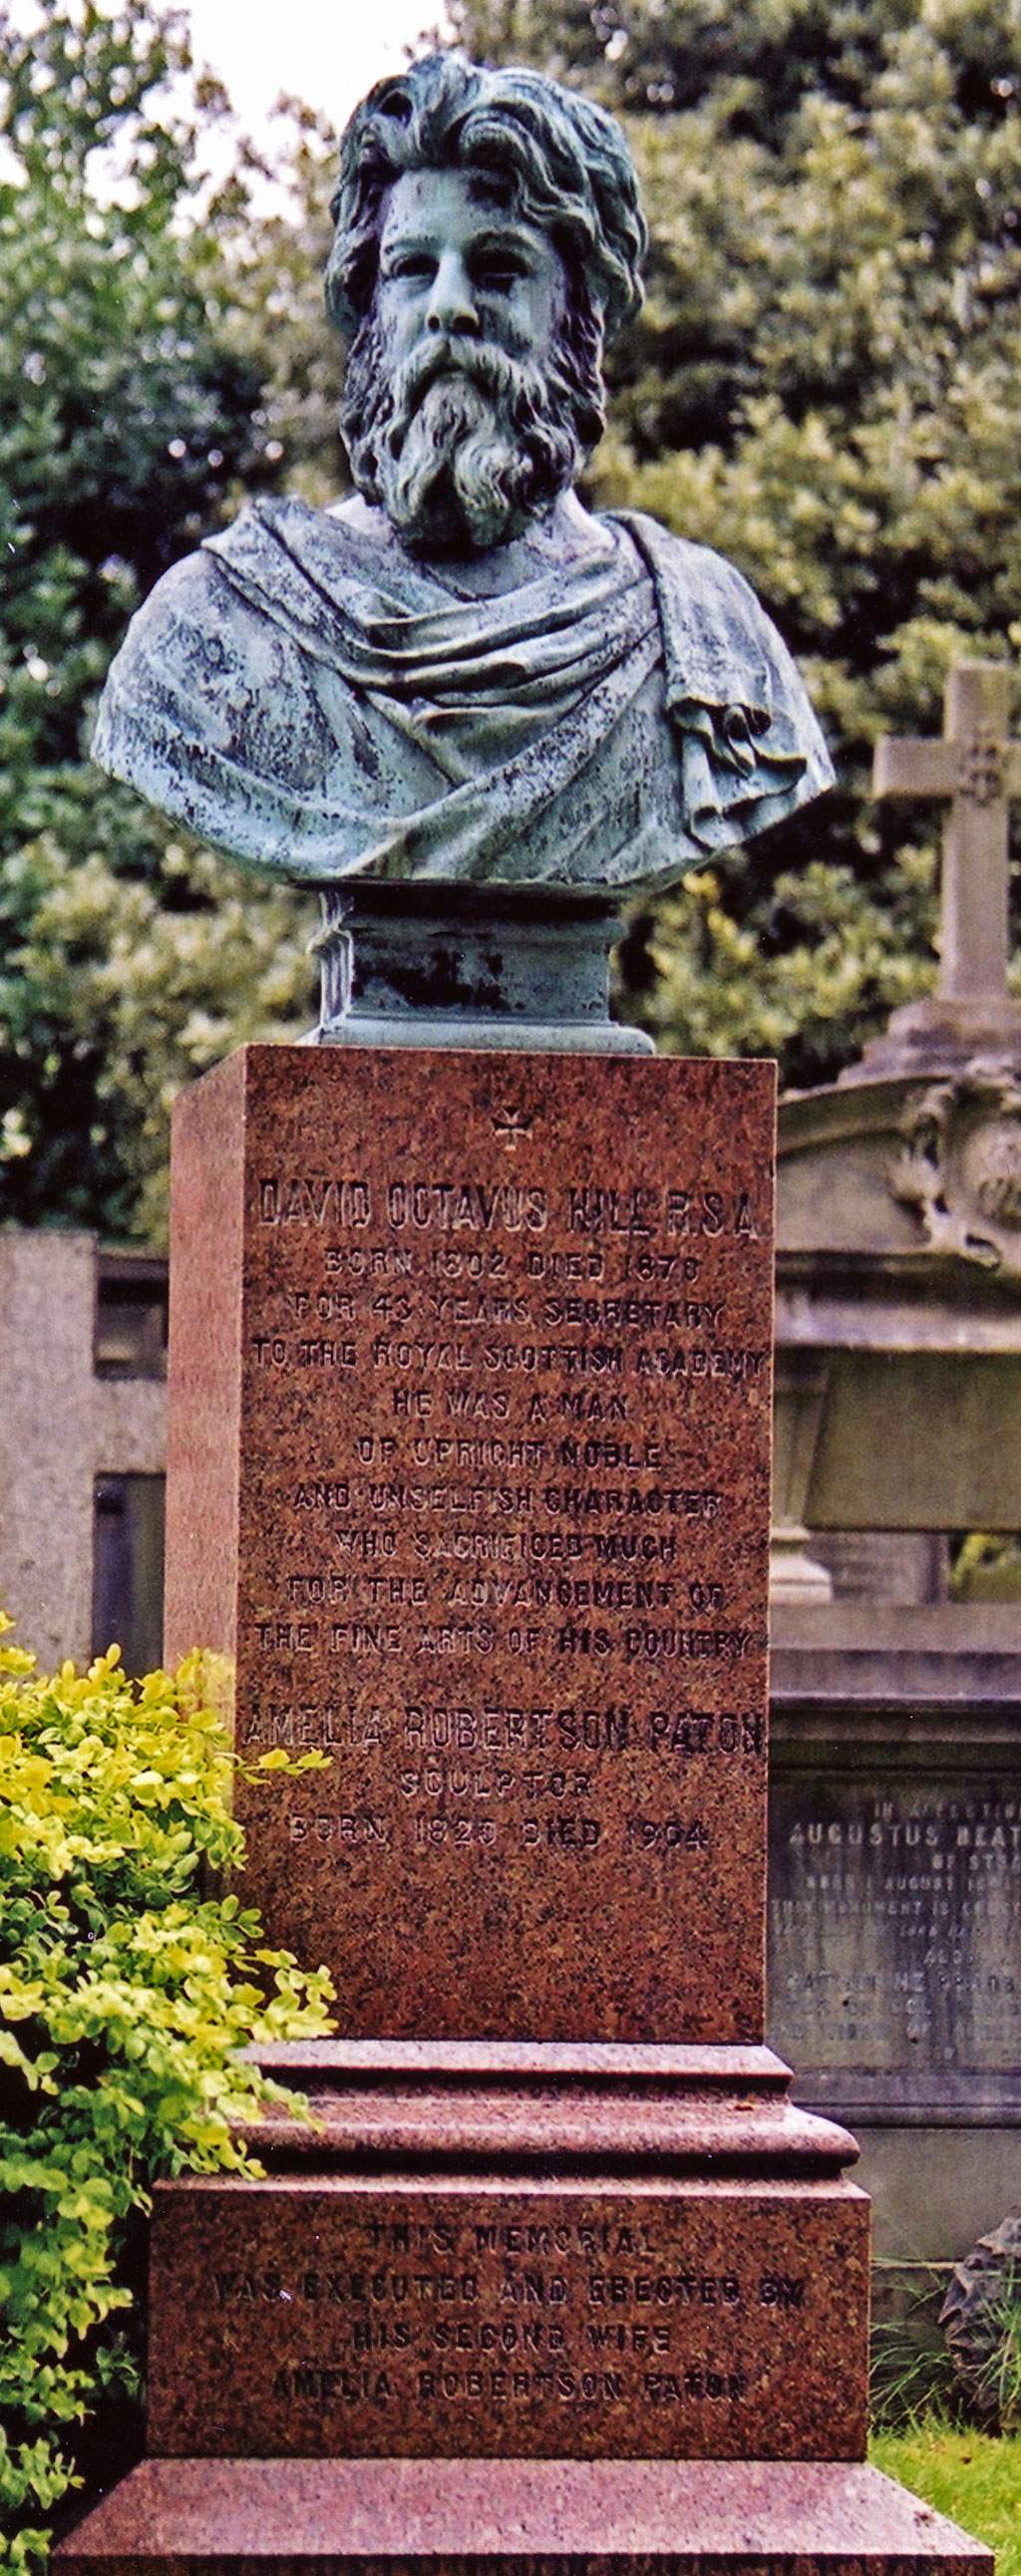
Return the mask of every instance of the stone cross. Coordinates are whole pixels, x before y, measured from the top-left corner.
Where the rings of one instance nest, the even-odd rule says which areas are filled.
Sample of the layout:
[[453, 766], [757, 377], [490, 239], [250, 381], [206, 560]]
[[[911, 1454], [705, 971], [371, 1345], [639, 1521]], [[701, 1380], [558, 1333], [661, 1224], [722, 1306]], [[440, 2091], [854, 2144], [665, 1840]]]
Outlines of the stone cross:
[[941, 997], [971, 1001], [1006, 998], [1007, 988], [1010, 803], [1021, 796], [1021, 746], [1009, 736], [1009, 674], [1005, 665], [967, 661], [954, 667], [948, 677], [943, 739], [885, 738], [876, 745], [873, 786], [875, 796], [932, 797], [949, 801], [943, 841]]

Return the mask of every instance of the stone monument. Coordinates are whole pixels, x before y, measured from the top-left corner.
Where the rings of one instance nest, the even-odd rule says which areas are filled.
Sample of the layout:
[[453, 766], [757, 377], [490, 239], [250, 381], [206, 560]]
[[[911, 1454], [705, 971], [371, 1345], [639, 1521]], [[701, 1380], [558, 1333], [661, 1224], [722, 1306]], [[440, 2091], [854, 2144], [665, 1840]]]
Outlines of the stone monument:
[[633, 172], [613, 121], [529, 72], [485, 73], [445, 56], [378, 88], [344, 138], [329, 298], [352, 338], [345, 420], [359, 498], [331, 513], [264, 507], [166, 579], [125, 644], [96, 740], [102, 758], [230, 850], [322, 881], [325, 1046], [245, 1050], [182, 1101], [176, 1127], [172, 1271], [168, 1646], [201, 1640], [232, 1675], [240, 1744], [321, 1743], [331, 1768], [271, 1813], [246, 1792], [251, 1879], [273, 1932], [334, 1961], [342, 2037], [276, 2064], [312, 2101], [257, 2128], [266, 2179], [161, 2186], [151, 2257], [150, 2456], [57, 2553], [62, 2576], [111, 2571], [649, 2568], [986, 2568], [989, 2555], [864, 2466], [868, 2202], [845, 2176], [853, 2141], [789, 2105], [787, 2068], [762, 2044], [773, 1098], [768, 1066], [656, 1063], [606, 1018], [605, 955], [616, 898], [789, 811], [829, 775], [816, 726], [785, 650], [731, 569], [640, 521], [592, 521], [570, 488], [598, 428], [603, 338], [633, 308], [642, 231]]
[[940, 977], [937, 994], [894, 1013], [887, 1035], [865, 1051], [866, 1078], [885, 1070], [947, 1073], [951, 1060], [960, 1065], [988, 1050], [1021, 1055], [1021, 1003], [1008, 995], [1009, 917], [1009, 821], [1011, 804], [1021, 798], [1021, 746], [1009, 737], [1010, 674], [1004, 665], [974, 661], [955, 664], [947, 681], [943, 740], [881, 738], [875, 754], [874, 791], [878, 798], [938, 799], [947, 809], [943, 840]]
[[1021, 774], [1008, 723], [1010, 675], [1004, 666], [966, 663], [949, 674], [944, 740], [878, 744], [875, 792], [947, 801], [939, 988], [901, 1012], [837, 1083], [780, 1103], [777, 1448], [786, 1465], [787, 1578], [774, 1602], [772, 1672], [771, 2036], [794, 2057], [806, 2101], [855, 2128], [874, 2205], [874, 2247], [888, 2295], [917, 2291], [918, 2265], [950, 2264], [1017, 2205], [1021, 2001], [1016, 1965], [1021, 1914], [1021, 1660], [1015, 1607], [949, 1597], [949, 1533], [1017, 1530], [1021, 1520], [1021, 1007], [1008, 991], [1007, 824]]

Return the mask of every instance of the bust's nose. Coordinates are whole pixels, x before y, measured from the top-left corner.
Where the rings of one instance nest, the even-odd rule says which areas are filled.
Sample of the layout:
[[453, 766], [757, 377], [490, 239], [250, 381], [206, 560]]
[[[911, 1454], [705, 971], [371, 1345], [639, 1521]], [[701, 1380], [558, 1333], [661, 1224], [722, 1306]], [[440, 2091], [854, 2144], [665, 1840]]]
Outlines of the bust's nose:
[[474, 290], [463, 259], [458, 252], [448, 248], [441, 256], [432, 285], [426, 316], [427, 326], [432, 332], [454, 332], [478, 333], [479, 319]]

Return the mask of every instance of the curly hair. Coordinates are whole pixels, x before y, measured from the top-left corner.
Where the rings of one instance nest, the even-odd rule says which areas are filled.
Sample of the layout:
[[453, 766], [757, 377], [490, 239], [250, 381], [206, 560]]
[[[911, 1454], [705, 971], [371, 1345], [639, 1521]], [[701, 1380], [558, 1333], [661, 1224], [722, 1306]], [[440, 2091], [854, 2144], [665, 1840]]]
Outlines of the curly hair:
[[588, 306], [604, 341], [637, 313], [641, 300], [639, 269], [647, 241], [634, 164], [617, 120], [600, 107], [528, 68], [485, 69], [453, 51], [431, 55], [375, 86], [351, 118], [341, 142], [339, 183], [331, 208], [336, 230], [325, 278], [327, 309], [344, 336], [353, 339], [368, 316], [375, 288], [384, 194], [405, 171], [456, 168], [475, 172], [519, 217], [547, 233], [563, 260], [573, 298]]

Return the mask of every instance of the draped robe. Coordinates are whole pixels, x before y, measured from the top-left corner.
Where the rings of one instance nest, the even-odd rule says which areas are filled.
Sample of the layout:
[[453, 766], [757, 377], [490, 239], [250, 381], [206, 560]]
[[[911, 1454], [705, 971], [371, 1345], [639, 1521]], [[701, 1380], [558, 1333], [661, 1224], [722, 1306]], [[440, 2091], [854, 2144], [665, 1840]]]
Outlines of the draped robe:
[[791, 658], [749, 586], [727, 561], [636, 514], [602, 520], [611, 547], [541, 572], [507, 595], [463, 599], [395, 544], [381, 546], [343, 517], [292, 498], [258, 503], [165, 575], [132, 623], [105, 688], [92, 751], [98, 762], [203, 839], [253, 865], [324, 887], [350, 877], [625, 888], [661, 882], [777, 821], [830, 783], [832, 772], [819, 729]]

